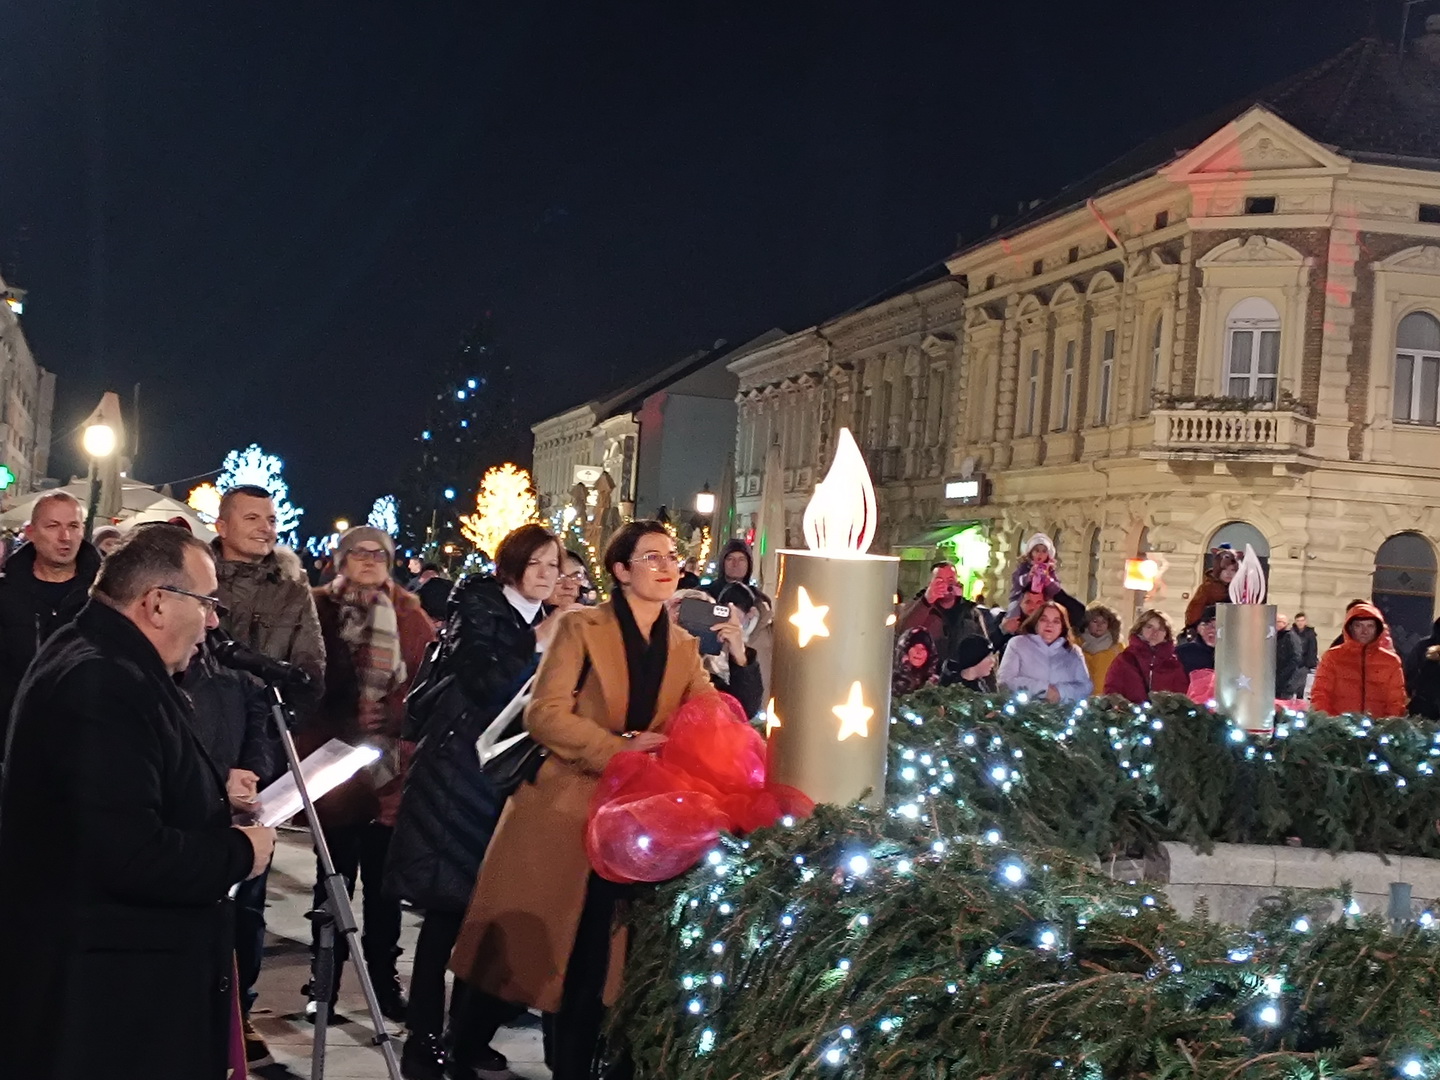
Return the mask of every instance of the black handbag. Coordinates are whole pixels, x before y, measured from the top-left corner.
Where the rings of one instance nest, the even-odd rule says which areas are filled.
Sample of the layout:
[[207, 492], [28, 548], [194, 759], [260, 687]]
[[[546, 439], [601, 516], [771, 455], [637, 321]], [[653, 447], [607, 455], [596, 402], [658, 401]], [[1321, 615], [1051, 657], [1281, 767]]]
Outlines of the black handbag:
[[[550, 751], [523, 730], [523, 707], [510, 716], [505, 716], [506, 708], [479, 739], [481, 743], [489, 742], [490, 750], [477, 749], [481, 757], [481, 772], [495, 789], [504, 797], [508, 798], [525, 783], [533, 784]], [[578, 695], [590, 671], [591, 662], [587, 651], [583, 659], [581, 671], [573, 694]], [[531, 684], [527, 683], [516, 696], [516, 701], [527, 695]]]
[[447, 729], [464, 709], [466, 704], [455, 674], [449, 661], [448, 634], [442, 630], [440, 636], [429, 647], [404, 701], [405, 713], [401, 736], [408, 741], [419, 743], [430, 731]]

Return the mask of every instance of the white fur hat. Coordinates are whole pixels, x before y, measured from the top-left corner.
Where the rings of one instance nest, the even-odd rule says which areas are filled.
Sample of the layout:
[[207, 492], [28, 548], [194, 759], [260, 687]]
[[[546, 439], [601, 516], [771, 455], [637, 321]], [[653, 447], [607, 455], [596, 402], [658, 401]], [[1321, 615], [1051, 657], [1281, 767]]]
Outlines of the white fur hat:
[[1052, 561], [1056, 560], [1057, 556], [1053, 540], [1046, 534], [1042, 532], [1035, 532], [1024, 544], [1021, 550], [1021, 557], [1028, 557], [1029, 553], [1037, 546], [1043, 546], [1048, 551]]

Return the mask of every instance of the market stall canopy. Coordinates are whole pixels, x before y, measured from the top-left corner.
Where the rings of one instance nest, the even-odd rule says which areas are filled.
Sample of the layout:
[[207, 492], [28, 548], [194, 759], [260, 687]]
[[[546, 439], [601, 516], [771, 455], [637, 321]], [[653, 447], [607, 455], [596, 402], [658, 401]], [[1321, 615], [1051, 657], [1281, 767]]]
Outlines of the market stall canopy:
[[[124, 531], [143, 522], [164, 521], [181, 515], [190, 523], [195, 535], [208, 541], [216, 537], [213, 529], [202, 521], [191, 508], [184, 503], [138, 481], [126, 479], [120, 481], [121, 500], [119, 513], [114, 515], [116, 525]], [[77, 479], [62, 487], [30, 493], [0, 515], [0, 528], [16, 531], [28, 523], [34, 505], [41, 497], [54, 491], [64, 491], [74, 496], [84, 508], [89, 496], [89, 484], [87, 479]], [[108, 523], [108, 519], [97, 518], [96, 526]]]

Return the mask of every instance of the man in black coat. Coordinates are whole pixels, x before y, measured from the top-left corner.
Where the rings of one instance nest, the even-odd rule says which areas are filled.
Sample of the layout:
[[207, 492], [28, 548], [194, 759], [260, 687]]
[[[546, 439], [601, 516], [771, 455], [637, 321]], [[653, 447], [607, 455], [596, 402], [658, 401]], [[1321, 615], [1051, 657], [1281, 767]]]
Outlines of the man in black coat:
[[79, 611], [102, 561], [98, 551], [83, 540], [84, 515], [76, 498], [60, 490], [42, 497], [35, 503], [25, 533], [29, 543], [15, 551], [0, 572], [0, 761], [5, 757], [5, 733], [15, 697], [22, 678], [41, 643]]
[[[225, 1080], [235, 995], [229, 889], [265, 866], [274, 848], [273, 829], [231, 827], [226, 785], [195, 735], [192, 707], [174, 682], [216, 620], [215, 567], [204, 544], [172, 525], [133, 532], [101, 569], [90, 604], [43, 645], [20, 688], [0, 796], [0, 963], [0, 1053], [5, 1075], [37, 1080], [150, 1080], [155, 1077]], [[164, 1036], [141, 1040], [159, 1016], [165, 1020]]]

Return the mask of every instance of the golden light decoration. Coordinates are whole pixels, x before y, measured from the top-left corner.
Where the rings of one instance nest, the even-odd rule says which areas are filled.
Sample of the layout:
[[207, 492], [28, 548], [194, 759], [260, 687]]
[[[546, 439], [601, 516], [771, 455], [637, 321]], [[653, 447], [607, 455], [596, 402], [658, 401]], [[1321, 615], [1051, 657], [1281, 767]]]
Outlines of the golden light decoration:
[[203, 522], [210, 524], [217, 520], [220, 512], [221, 492], [211, 483], [204, 483], [191, 490], [187, 497], [187, 505], [194, 510]]
[[830, 632], [824, 621], [830, 609], [828, 605], [814, 605], [803, 585], [797, 589], [797, 611], [787, 620], [797, 628], [799, 647], [804, 648], [815, 637], [830, 637]]
[[493, 559], [500, 542], [506, 535], [522, 525], [539, 521], [538, 501], [529, 472], [510, 463], [486, 470], [476, 497], [476, 512], [472, 515], [462, 515], [459, 519], [463, 536]]
[[1150, 592], [1153, 588], [1159, 573], [1159, 566], [1154, 560], [1147, 558], [1126, 559], [1124, 586], [1127, 590], [1143, 592]]
[[775, 700], [773, 697], [769, 699], [765, 712], [765, 732], [767, 739], [773, 730], [782, 727], [782, 723], [775, 709]]
[[843, 742], [853, 734], [863, 738], [869, 738], [869, 722], [873, 717], [876, 710], [864, 704], [862, 684], [858, 681], [854, 681], [851, 686], [847, 700], [841, 704], [833, 707], [832, 711], [841, 721], [837, 740]]

